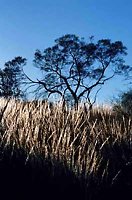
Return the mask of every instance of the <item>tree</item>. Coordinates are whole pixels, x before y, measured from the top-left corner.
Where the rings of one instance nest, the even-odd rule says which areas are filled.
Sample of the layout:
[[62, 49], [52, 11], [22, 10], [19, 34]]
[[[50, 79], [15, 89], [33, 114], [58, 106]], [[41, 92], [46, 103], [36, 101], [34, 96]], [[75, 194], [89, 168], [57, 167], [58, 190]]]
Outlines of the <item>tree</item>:
[[14, 59], [5, 63], [4, 68], [3, 70], [0, 70], [0, 96], [3, 97], [7, 98], [10, 97], [18, 98], [22, 98], [24, 97], [24, 93], [21, 88], [21, 85], [24, 79], [24, 75], [22, 69], [23, 71], [22, 67], [26, 64], [26, 59], [21, 57], [15, 57]]
[[100, 40], [96, 43], [93, 42], [93, 38], [91, 37], [89, 42], [85, 42], [84, 39], [80, 38], [75, 35], [68, 34], [55, 40], [55, 46], [45, 49], [42, 53], [40, 50], [36, 50], [35, 54], [34, 63], [35, 67], [39, 68], [43, 74], [43, 78], [39, 80], [34, 81], [29, 78], [32, 84], [38, 84], [38, 91], [44, 89], [48, 96], [48, 97], [53, 94], [57, 94], [61, 96], [64, 100], [68, 98], [73, 100], [77, 107], [80, 100], [85, 97], [91, 106], [92, 104], [90, 97], [91, 93], [96, 89], [95, 98], [101, 86], [107, 81], [111, 79], [116, 75], [120, 75], [129, 71], [130, 67], [127, 65], [125, 63], [123, 56], [127, 55], [127, 48], [123, 45], [121, 41], [112, 42], [108, 39], [104, 39]]
[[128, 116], [132, 116], [132, 89], [129, 89], [128, 91], [121, 93], [117, 99], [115, 101], [113, 106], [113, 110], [119, 114], [127, 114]]

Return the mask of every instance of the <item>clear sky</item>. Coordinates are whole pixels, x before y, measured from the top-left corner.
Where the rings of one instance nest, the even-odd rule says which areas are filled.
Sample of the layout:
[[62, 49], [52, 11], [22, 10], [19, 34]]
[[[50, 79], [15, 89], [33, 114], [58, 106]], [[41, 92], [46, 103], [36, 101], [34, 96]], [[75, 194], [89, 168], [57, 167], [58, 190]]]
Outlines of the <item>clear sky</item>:
[[[132, 0], [110, 0], [112, 1], [104, 0], [0, 0], [0, 67], [2, 68], [4, 62], [14, 58], [16, 56], [20, 56], [28, 58], [28, 64], [25, 69], [28, 74], [35, 78], [36, 76], [36, 72], [32, 65], [33, 56], [36, 49], [44, 50], [46, 48], [54, 44], [54, 40], [59, 37], [65, 34], [69, 33], [78, 35], [87, 39], [89, 36], [94, 35], [96, 40], [104, 38], [111, 39], [112, 41], [121, 40], [128, 49], [128, 55], [126, 59], [127, 64], [132, 65]], [[117, 95], [121, 90], [125, 90], [127, 87], [127, 82], [121, 81], [117, 78], [105, 85], [104, 90], [103, 88], [98, 97], [98, 102], [103, 102], [109, 100], [113, 95]]]

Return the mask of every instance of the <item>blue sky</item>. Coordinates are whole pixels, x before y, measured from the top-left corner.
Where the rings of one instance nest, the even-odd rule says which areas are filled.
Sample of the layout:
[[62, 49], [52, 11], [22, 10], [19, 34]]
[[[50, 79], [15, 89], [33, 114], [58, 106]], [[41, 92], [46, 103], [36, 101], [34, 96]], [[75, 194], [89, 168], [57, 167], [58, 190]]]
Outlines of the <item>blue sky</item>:
[[[59, 37], [63, 35], [68, 33], [75, 34], [84, 38], [88, 39], [89, 36], [94, 35], [96, 40], [104, 38], [108, 38], [112, 40], [112, 41], [121, 40], [128, 49], [128, 55], [126, 59], [127, 64], [132, 65], [132, 27], [131, 22], [132, 18], [132, 14], [131, 10], [132, 6], [132, 0], [110, 0], [112, 1], [104, 0], [0, 0], [0, 66], [2, 67], [5, 61], [12, 59], [16, 56], [22, 56], [28, 58], [28, 64], [25, 68], [26, 73], [34, 78], [35, 78], [37, 74], [32, 65], [33, 56], [36, 49], [42, 50], [54, 44], [54, 40]], [[104, 86], [98, 97], [98, 102], [103, 102], [108, 101], [114, 94], [115, 96], [122, 90], [124, 90], [128, 87], [127, 82], [115, 78]]]

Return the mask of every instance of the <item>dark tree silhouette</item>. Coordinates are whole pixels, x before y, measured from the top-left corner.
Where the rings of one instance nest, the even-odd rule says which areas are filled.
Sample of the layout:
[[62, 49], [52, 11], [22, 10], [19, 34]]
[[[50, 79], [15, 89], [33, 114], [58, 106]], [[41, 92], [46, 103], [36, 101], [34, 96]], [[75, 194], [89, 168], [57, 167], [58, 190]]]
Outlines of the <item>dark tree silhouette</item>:
[[0, 70], [0, 96], [3, 97], [7, 98], [10, 97], [18, 98], [22, 98], [24, 97], [24, 93], [21, 88], [21, 85], [24, 79], [24, 75], [22, 69], [23, 71], [22, 67], [26, 64], [26, 59], [21, 57], [15, 57], [14, 59], [5, 63], [4, 68], [3, 70]]
[[42, 53], [40, 50], [36, 50], [35, 54], [34, 65], [41, 70], [43, 74], [43, 79], [34, 81], [29, 78], [30, 82], [33, 84], [38, 84], [38, 92], [43, 88], [48, 95], [48, 97], [53, 94], [57, 94], [61, 96], [66, 101], [68, 96], [68, 98], [73, 100], [75, 105], [78, 106], [78, 102], [83, 98], [87, 99], [90, 105], [92, 104], [90, 97], [91, 93], [95, 89], [97, 93], [102, 85], [107, 81], [111, 79], [116, 75], [120, 75], [129, 71], [130, 67], [127, 65], [125, 63], [123, 56], [127, 55], [127, 48], [123, 45], [121, 41], [112, 42], [108, 39], [104, 39], [100, 40], [95, 44], [92, 37], [89, 42], [85, 42], [82, 38], [80, 39], [75, 35], [68, 34], [55, 40], [55, 46], [45, 49]]
[[[127, 48], [123, 45], [121, 41], [112, 42], [108, 39], [104, 39], [100, 40], [95, 43], [93, 41], [93, 37], [90, 37], [90, 42], [85, 42], [83, 38], [79, 39], [76, 35], [68, 34], [55, 40], [56, 44], [52, 47], [46, 49], [42, 52], [36, 49], [34, 61], [34, 65], [42, 71], [43, 77], [42, 79], [33, 80], [25, 74], [26, 77], [29, 81], [29, 85], [35, 84], [39, 85], [35, 91], [41, 93], [41, 89], [43, 94], [47, 94], [49, 98], [49, 96], [53, 94], [57, 94], [61, 96], [64, 101], [73, 100], [74, 105], [78, 106], [79, 101], [83, 98], [87, 100], [90, 106], [93, 106], [90, 97], [91, 93], [95, 90], [95, 98], [93, 102], [94, 103], [96, 99], [96, 96], [102, 85], [107, 81], [111, 79], [116, 75], [128, 74], [132, 69], [130, 66], [126, 65], [123, 56], [127, 55]], [[6, 73], [6, 77], [9, 77], [8, 68], [12, 68], [17, 67], [15, 74], [20, 74], [21, 70], [19, 71], [21, 65], [25, 65], [26, 59], [24, 58], [18, 57], [13, 60], [6, 63], [5, 66]], [[2, 84], [3, 75], [0, 71], [1, 82]], [[5, 80], [4, 85], [8, 87]], [[20, 94], [20, 90], [19, 92], [15, 92], [15, 94]], [[14, 83], [15, 89], [18, 87]]]

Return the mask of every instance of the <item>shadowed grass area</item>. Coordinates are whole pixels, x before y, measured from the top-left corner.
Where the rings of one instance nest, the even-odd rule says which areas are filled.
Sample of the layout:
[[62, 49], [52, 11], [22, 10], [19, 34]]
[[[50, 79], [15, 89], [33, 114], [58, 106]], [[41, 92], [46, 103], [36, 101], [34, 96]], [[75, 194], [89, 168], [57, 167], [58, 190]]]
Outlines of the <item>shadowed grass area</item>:
[[72, 171], [68, 170], [63, 164], [49, 159], [48, 158], [44, 160], [41, 156], [37, 155], [37, 160], [33, 155], [25, 165], [26, 153], [21, 149], [12, 150], [15, 151], [12, 155], [9, 154], [13, 151], [10, 149], [6, 149], [2, 155], [2, 159], [0, 163], [1, 191], [1, 196], [4, 199], [21, 199], [25, 200], [34, 199], [63, 199], [72, 199], [77, 198], [75, 199], [80, 199], [84, 198], [83, 195], [83, 191], [82, 187]]
[[12, 100], [8, 103], [7, 100], [1, 100], [1, 114], [0, 157], [1, 196], [4, 195], [4, 199], [18, 199], [22, 200], [31, 199], [74, 199], [78, 200], [117, 199], [127, 199], [132, 187], [132, 123], [131, 118], [124, 116], [120, 117], [110, 109], [100, 108], [96, 108], [91, 111], [84, 111], [83, 105], [77, 110], [65, 107], [60, 104], [50, 105], [46, 102], [29, 102], [25, 103]]

